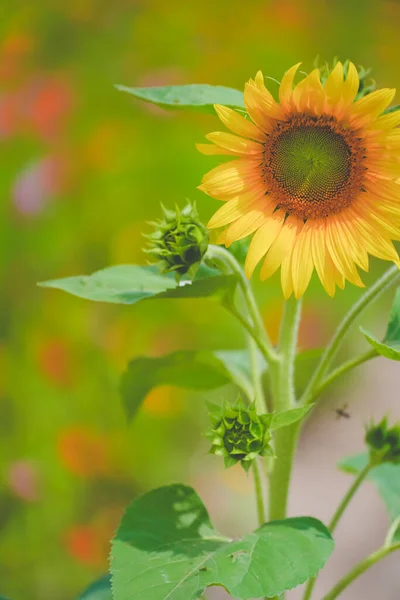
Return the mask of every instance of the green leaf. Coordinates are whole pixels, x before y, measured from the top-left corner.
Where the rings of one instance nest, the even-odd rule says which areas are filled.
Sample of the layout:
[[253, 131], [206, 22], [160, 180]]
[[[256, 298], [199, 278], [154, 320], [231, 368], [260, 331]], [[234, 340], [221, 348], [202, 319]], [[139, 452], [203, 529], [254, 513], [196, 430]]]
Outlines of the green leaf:
[[139, 599], [164, 600], [196, 600], [208, 586], [223, 586], [236, 600], [247, 600], [263, 597], [272, 597], [299, 585], [317, 573], [325, 564], [333, 549], [334, 543], [326, 527], [318, 520], [308, 517], [294, 518], [267, 523], [251, 533], [239, 539], [231, 540], [223, 537], [214, 530], [204, 505], [193, 489], [182, 485], [171, 485], [151, 491], [132, 503], [126, 511], [112, 545], [111, 565], [114, 600], [135, 600]]
[[272, 430], [288, 426], [300, 420], [305, 417], [308, 412], [313, 408], [314, 404], [310, 404], [285, 411], [279, 413], [273, 414], [271, 421], [270, 428]]
[[159, 357], [138, 357], [130, 362], [127, 370], [122, 377], [120, 389], [128, 418], [133, 418], [139, 409], [147, 394], [155, 387], [162, 385], [171, 385], [185, 389], [206, 390], [218, 388], [231, 382], [235, 383], [251, 401], [254, 397], [254, 391], [251, 381], [249, 360], [247, 351], [179, 351]]
[[112, 592], [111, 587], [111, 577], [108, 575], [97, 581], [88, 587], [79, 598], [79, 600], [113, 600]]
[[203, 112], [215, 114], [214, 108], [214, 104], [221, 104], [233, 108], [245, 109], [243, 92], [232, 88], [221, 86], [216, 86], [205, 84], [191, 84], [189, 85], [184, 85], [157, 87], [139, 87], [133, 88], [120, 85], [114, 86], [120, 91], [126, 92], [140, 99], [167, 109], [175, 109], [188, 108], [197, 110]]
[[397, 288], [390, 315], [389, 322], [385, 335], [382, 341], [379, 341], [373, 334], [361, 327], [359, 328], [365, 336], [367, 340], [375, 349], [379, 354], [392, 360], [400, 361], [400, 288]]
[[42, 287], [53, 288], [65, 291], [73, 295], [86, 299], [96, 301], [123, 304], [134, 304], [142, 300], [157, 298], [195, 298], [215, 296], [224, 297], [233, 292], [237, 283], [236, 275], [219, 275], [200, 279], [180, 285], [175, 280], [173, 276], [159, 273], [155, 266], [117, 265], [98, 271], [88, 276], [77, 276], [43, 282], [38, 285]]
[[[373, 483], [377, 489], [384, 502], [391, 521], [397, 519], [400, 515], [400, 464], [384, 463], [372, 468], [366, 478]], [[366, 453], [347, 458], [343, 461], [339, 463], [339, 468], [348, 473], [356, 475], [366, 466], [368, 459], [368, 454]]]

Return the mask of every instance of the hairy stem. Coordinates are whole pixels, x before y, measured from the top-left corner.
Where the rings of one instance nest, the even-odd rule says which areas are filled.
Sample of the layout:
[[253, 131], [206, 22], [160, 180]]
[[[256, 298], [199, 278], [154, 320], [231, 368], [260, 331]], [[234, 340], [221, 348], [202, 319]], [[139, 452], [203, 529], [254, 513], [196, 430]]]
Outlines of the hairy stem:
[[371, 554], [360, 562], [346, 575], [334, 586], [330, 592], [324, 596], [322, 600], [334, 600], [356, 579], [371, 567], [390, 554], [400, 549], [400, 542], [389, 546], [384, 546], [377, 551]]
[[315, 398], [315, 392], [339, 348], [346, 334], [351, 326], [362, 311], [375, 300], [399, 278], [400, 272], [398, 267], [395, 265], [385, 272], [383, 276], [376, 281], [361, 297], [351, 308], [340, 324], [326, 348], [321, 360], [310, 381], [302, 397], [301, 402], [303, 404], [310, 402], [312, 398]]
[[[301, 303], [292, 298], [286, 302], [281, 328], [279, 346], [280, 362], [270, 366], [271, 382], [274, 409], [280, 412], [290, 409], [295, 405], [294, 378], [294, 362], [296, 353], [298, 329], [301, 311]], [[269, 519], [283, 519], [286, 515], [288, 496], [293, 460], [300, 428], [299, 423], [280, 429], [275, 432], [275, 449], [277, 457], [270, 477], [269, 496]]]

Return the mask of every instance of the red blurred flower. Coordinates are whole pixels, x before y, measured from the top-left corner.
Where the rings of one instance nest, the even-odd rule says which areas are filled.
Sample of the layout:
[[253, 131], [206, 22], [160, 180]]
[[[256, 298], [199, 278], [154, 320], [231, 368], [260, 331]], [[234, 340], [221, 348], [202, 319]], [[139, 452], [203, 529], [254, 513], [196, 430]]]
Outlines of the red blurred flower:
[[72, 557], [89, 566], [98, 567], [103, 566], [106, 561], [108, 552], [108, 546], [104, 547], [104, 541], [96, 528], [91, 525], [78, 525], [70, 529], [65, 536], [65, 544], [68, 552]]
[[105, 434], [90, 429], [84, 426], [74, 426], [60, 431], [58, 442], [58, 454], [61, 462], [65, 468], [76, 475], [83, 477], [92, 477], [112, 475], [114, 471], [113, 466], [111, 442], [110, 438]]

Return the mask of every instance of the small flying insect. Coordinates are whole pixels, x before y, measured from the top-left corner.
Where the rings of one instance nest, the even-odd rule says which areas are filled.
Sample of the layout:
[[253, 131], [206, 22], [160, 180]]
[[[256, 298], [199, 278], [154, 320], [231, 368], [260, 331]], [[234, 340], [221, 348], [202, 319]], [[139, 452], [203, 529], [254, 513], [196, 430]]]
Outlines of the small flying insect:
[[336, 418], [337, 420], [343, 418], [350, 419], [351, 417], [350, 413], [347, 411], [348, 405], [349, 404], [345, 404], [342, 408], [339, 408], [335, 409], [336, 415], [337, 415]]

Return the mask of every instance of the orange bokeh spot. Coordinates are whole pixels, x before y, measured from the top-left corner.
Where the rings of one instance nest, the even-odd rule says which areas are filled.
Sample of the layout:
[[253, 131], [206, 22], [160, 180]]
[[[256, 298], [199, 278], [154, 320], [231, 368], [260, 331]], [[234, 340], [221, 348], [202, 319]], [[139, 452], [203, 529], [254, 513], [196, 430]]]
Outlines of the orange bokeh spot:
[[183, 400], [181, 391], [168, 386], [159, 386], [161, 387], [154, 388], [146, 397], [143, 408], [149, 414], [157, 416], [175, 416], [181, 413], [183, 408]]
[[110, 542], [121, 519], [124, 512], [124, 506], [114, 505], [100, 512], [88, 523], [72, 526], [66, 533], [64, 537], [65, 546], [69, 554], [78, 561], [86, 565], [102, 568], [106, 567], [110, 550]]
[[104, 434], [97, 432], [83, 426], [77, 426], [61, 431], [58, 441], [58, 455], [63, 466], [76, 475], [83, 477], [105, 476], [113, 473], [113, 468], [111, 456], [111, 443], [109, 437]]
[[51, 382], [61, 387], [68, 388], [72, 386], [75, 380], [74, 368], [72, 362], [72, 353], [63, 339], [48, 339], [40, 342], [37, 351], [37, 359], [40, 369]]
[[[326, 321], [322, 313], [314, 306], [303, 308], [299, 331], [299, 338], [298, 346], [302, 349], [307, 349], [322, 347], [326, 342], [329, 331], [326, 325]], [[264, 324], [267, 330], [273, 345], [277, 345], [279, 338], [279, 333], [280, 325], [283, 313], [283, 306], [280, 302], [268, 306], [262, 313]]]
[[69, 554], [80, 562], [88, 566], [99, 567], [103, 566], [107, 562], [108, 544], [105, 544], [100, 532], [91, 525], [80, 525], [72, 528], [65, 534], [65, 542], [66, 548]]

